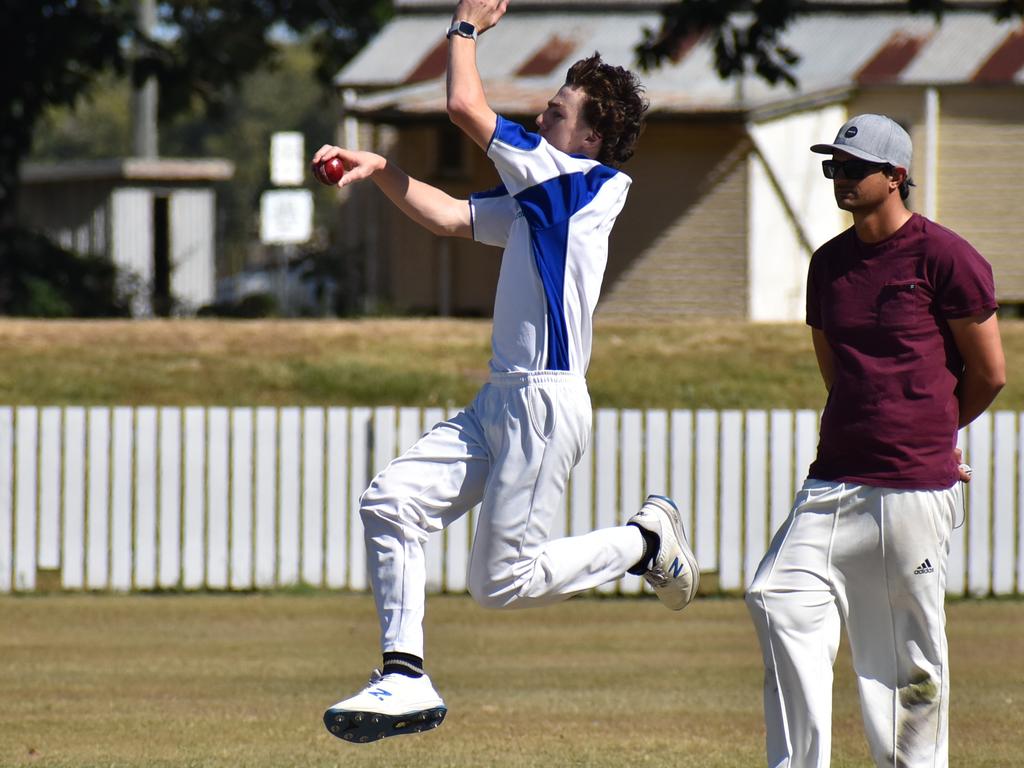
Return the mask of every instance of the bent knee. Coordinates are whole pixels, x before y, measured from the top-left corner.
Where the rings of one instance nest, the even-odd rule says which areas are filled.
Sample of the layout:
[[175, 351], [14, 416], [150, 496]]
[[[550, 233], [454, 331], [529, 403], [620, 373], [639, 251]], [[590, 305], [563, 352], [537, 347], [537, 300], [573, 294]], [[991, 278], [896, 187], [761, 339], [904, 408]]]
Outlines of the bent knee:
[[364, 527], [375, 520], [393, 520], [397, 519], [397, 509], [392, 505], [385, 505], [375, 504], [367, 500], [365, 496], [360, 498], [360, 502], [359, 515]]
[[522, 598], [521, 591], [511, 574], [503, 576], [475, 573], [471, 571], [468, 586], [468, 590], [475, 602], [483, 608], [500, 610], [513, 607]]
[[510, 607], [514, 602], [514, 598], [510, 599], [508, 594], [503, 590], [499, 589], [493, 584], [484, 584], [470, 583], [468, 587], [470, 595], [478, 605], [486, 609], [493, 609], [498, 610]]
[[360, 499], [359, 515], [365, 532], [393, 531], [399, 529], [425, 536], [431, 532], [440, 529], [440, 525], [434, 521], [418, 506], [407, 499], [385, 498], [372, 495], [368, 491]]

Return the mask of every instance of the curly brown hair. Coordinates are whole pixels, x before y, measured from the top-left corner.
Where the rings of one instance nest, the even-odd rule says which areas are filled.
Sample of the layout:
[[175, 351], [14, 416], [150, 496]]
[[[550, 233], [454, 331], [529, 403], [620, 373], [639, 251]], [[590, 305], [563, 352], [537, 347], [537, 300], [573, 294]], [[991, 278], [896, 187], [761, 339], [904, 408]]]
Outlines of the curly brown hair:
[[582, 118], [602, 137], [602, 145], [597, 160], [605, 164], [617, 166], [632, 157], [635, 145], [644, 127], [644, 120], [649, 104], [643, 96], [644, 87], [633, 73], [622, 67], [610, 65], [602, 61], [599, 53], [595, 52], [593, 56], [578, 61], [569, 68], [566, 78], [566, 85], [580, 89], [587, 95], [582, 108]]

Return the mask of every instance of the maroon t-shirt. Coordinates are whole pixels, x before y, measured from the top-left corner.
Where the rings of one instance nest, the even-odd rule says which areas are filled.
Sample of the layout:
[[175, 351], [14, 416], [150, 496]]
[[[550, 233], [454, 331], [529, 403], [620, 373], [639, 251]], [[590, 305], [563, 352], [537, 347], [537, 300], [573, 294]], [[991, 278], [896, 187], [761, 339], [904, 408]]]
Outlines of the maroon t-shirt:
[[991, 267], [969, 243], [951, 231], [915, 213], [896, 233], [880, 243], [863, 244], [852, 227], [817, 249], [810, 262], [807, 291], [807, 324], [824, 332], [834, 356], [834, 379], [822, 417], [817, 457], [808, 472], [812, 478], [893, 488], [940, 489], [951, 487], [958, 479], [957, 464], [953, 457], [960, 413], [955, 391], [964, 366], [945, 319], [977, 315], [997, 308]]

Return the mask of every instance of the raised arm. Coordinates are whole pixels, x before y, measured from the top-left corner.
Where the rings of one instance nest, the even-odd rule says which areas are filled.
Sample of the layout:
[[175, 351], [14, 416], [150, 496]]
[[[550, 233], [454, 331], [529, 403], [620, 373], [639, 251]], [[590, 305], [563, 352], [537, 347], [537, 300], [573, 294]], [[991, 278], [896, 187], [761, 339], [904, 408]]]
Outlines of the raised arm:
[[[465, 133], [479, 146], [486, 150], [495, 129], [497, 116], [487, 102], [476, 62], [476, 39], [452, 33], [449, 37], [449, 52], [447, 76], [447, 111], [451, 121]], [[478, 35], [494, 26], [507, 10], [508, 0], [460, 0], [453, 17], [454, 22], [464, 21], [472, 24]]]
[[996, 315], [992, 313], [948, 321], [956, 345], [964, 362], [964, 373], [957, 390], [960, 412], [959, 427], [966, 426], [987, 409], [1006, 382], [1005, 360]]
[[340, 158], [346, 170], [337, 186], [342, 187], [367, 178], [371, 179], [392, 202], [412, 220], [437, 235], [472, 238], [472, 229], [469, 202], [452, 197], [443, 191], [413, 178], [381, 156], [370, 152], [352, 151], [330, 145], [325, 145], [314, 155], [313, 162], [317, 163], [332, 157]]

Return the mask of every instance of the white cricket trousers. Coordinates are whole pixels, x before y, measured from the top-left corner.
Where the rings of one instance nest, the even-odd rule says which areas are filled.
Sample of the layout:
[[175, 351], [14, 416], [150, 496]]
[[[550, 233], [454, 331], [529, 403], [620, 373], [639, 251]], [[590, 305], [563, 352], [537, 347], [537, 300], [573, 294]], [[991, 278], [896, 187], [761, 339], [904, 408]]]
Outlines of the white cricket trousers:
[[960, 483], [947, 490], [920, 492], [807, 479], [760, 565], [745, 599], [757, 631], [765, 663], [764, 702], [768, 765], [774, 768], [825, 768], [830, 765], [833, 667], [843, 625], [849, 641], [868, 743], [875, 765], [897, 768], [945, 768], [948, 764], [948, 719], [949, 677], [944, 605], [950, 535], [954, 520], [963, 503]]
[[490, 608], [527, 607], [551, 604], [621, 576], [642, 557], [643, 543], [638, 528], [619, 526], [549, 542], [552, 520], [563, 511], [563, 498], [570, 472], [583, 455], [589, 440], [592, 418], [589, 394], [583, 377], [571, 373], [543, 371], [523, 373], [493, 373], [471, 405], [450, 420], [439, 423], [379, 473], [361, 497], [361, 517], [364, 526], [370, 576], [381, 625], [383, 651], [405, 652], [422, 657], [426, 575], [423, 547], [427, 539], [481, 503], [471, 554], [468, 577], [469, 591], [478, 603]]

